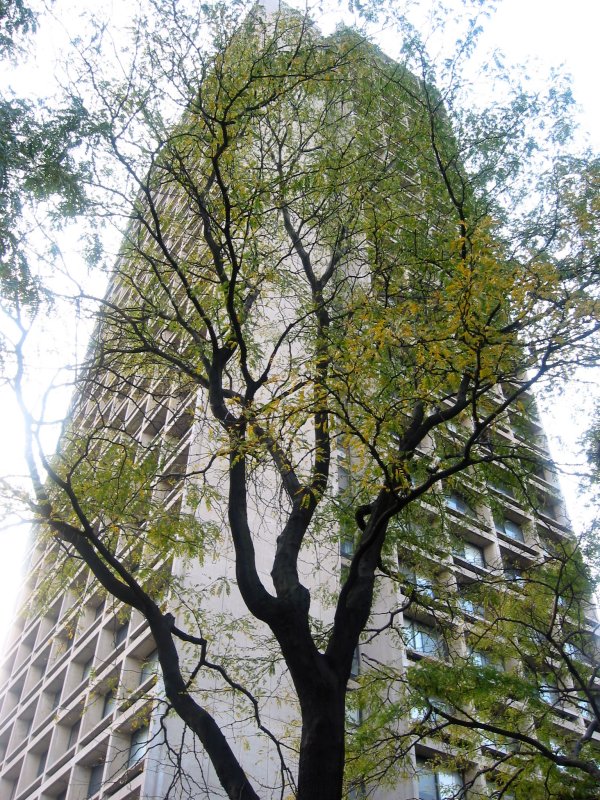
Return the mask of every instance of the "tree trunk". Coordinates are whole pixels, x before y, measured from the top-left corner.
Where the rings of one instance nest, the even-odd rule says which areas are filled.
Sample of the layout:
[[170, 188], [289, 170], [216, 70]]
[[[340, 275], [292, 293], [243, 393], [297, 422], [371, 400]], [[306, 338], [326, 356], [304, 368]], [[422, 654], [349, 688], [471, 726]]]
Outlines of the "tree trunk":
[[342, 792], [345, 752], [345, 690], [337, 688], [325, 694], [320, 692], [302, 704], [302, 730], [298, 778], [298, 789], [297, 800], [340, 800]]

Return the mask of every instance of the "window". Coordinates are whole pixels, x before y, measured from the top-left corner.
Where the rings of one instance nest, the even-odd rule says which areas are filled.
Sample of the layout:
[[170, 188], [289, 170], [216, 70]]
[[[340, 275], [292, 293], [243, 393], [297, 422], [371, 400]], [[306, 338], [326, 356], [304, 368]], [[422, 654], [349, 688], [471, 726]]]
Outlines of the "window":
[[586, 721], [590, 721], [594, 719], [595, 715], [595, 711], [592, 704], [589, 700], [584, 698], [578, 701], [577, 706], [581, 714]]
[[591, 660], [582, 651], [582, 649], [570, 641], [565, 641], [563, 647], [564, 653], [568, 656], [582, 662], [591, 663]]
[[460, 540], [458, 543], [454, 551], [455, 555], [472, 565], [482, 568], [486, 567], [484, 552], [483, 548], [470, 542]]
[[509, 752], [515, 752], [517, 748], [517, 744], [513, 741], [507, 741], [497, 734], [487, 733], [480, 733], [480, 747], [484, 750], [488, 750], [496, 753], [505, 754]]
[[102, 615], [104, 610], [105, 605], [105, 601], [103, 600], [95, 607], [94, 614], [94, 618], [95, 620], [99, 619]]
[[350, 483], [350, 472], [347, 467], [339, 463], [338, 464], [338, 489], [341, 494], [343, 492], [349, 489]]
[[68, 746], [67, 744], [68, 749], [74, 746], [77, 741], [81, 725], [81, 719], [78, 719], [71, 727], [69, 733]]
[[465, 588], [459, 586], [459, 590], [458, 603], [461, 609], [467, 614], [474, 616], [481, 617], [485, 617], [485, 612], [483, 604], [463, 593]]
[[513, 582], [518, 584], [522, 584], [524, 580], [523, 570], [512, 562], [507, 562], [504, 566], [504, 573], [507, 579]]
[[417, 723], [423, 723], [426, 717], [429, 725], [433, 726], [446, 724], [446, 720], [440, 712], [445, 712], [451, 714], [453, 710], [449, 704], [435, 697], [427, 698], [426, 704], [412, 707], [409, 712], [409, 716], [412, 722]]
[[128, 632], [129, 622], [124, 622], [116, 631], [114, 640], [115, 644], [115, 648], [122, 644], [125, 640]]
[[431, 584], [430, 580], [420, 575], [415, 575], [414, 582], [417, 590], [419, 594], [424, 595], [432, 599], [434, 598], [434, 591]]
[[463, 788], [464, 786], [460, 773], [453, 771], [434, 768], [426, 759], [417, 758], [417, 772], [419, 793], [418, 796], [419, 800], [457, 800], [464, 796]]
[[38, 758], [38, 761], [36, 773], [36, 778], [42, 775], [45, 769], [46, 764], [48, 755], [48, 750], [46, 750], [40, 754]]
[[536, 461], [533, 465], [533, 474], [540, 479], [545, 480], [546, 478], [546, 472], [544, 464]]
[[550, 501], [546, 499], [543, 505], [540, 510], [540, 513], [545, 516], [554, 520], [556, 519], [557, 513], [555, 504]]
[[156, 675], [158, 666], [158, 654], [156, 649], [147, 656], [142, 665], [140, 673], [140, 685], [146, 682], [152, 676]]
[[510, 485], [499, 480], [493, 480], [489, 485], [497, 492], [505, 496], [514, 499], [515, 495], [514, 489]]
[[541, 699], [549, 705], [553, 706], [561, 703], [561, 692], [556, 684], [556, 680], [551, 676], [546, 676], [543, 684], [540, 685], [539, 690], [539, 695]]
[[501, 660], [494, 655], [491, 655], [486, 652], [473, 648], [469, 648], [469, 660], [474, 666], [483, 667], [489, 666], [501, 672], [504, 671], [504, 666]]
[[420, 654], [440, 657], [444, 657], [446, 653], [446, 649], [445, 644], [439, 632], [435, 629], [422, 623], [411, 620], [405, 621], [405, 630], [407, 646]]
[[524, 533], [520, 524], [509, 518], [500, 518], [495, 521], [496, 529], [500, 532], [514, 540], [521, 542], [525, 541]]
[[51, 709], [54, 710], [59, 707], [63, 688], [61, 684], [55, 688], [51, 703]]
[[470, 516], [476, 516], [474, 511], [466, 501], [462, 495], [453, 492], [446, 496], [445, 502], [448, 509]]
[[90, 676], [92, 670], [94, 659], [93, 655], [82, 665], [81, 680], [87, 680]]
[[355, 679], [360, 673], [360, 654], [359, 649], [357, 646], [354, 651], [352, 660], [350, 676]]
[[425, 577], [416, 573], [414, 568], [401, 564], [399, 570], [405, 577], [407, 583], [413, 587], [421, 595], [434, 599], [434, 593], [431, 579]]
[[418, 593], [432, 599], [434, 598], [434, 592], [430, 580], [421, 575], [414, 574], [412, 582]]
[[116, 690], [112, 689], [104, 695], [103, 700], [102, 719], [103, 719], [112, 713], [115, 707], [115, 691]]
[[91, 798], [100, 790], [102, 783], [104, 764], [100, 763], [91, 767], [90, 771], [87, 794], [87, 798]]
[[489, 656], [485, 653], [481, 651], [475, 649], [471, 649], [469, 653], [469, 659], [473, 665], [480, 667], [490, 666], [490, 660]]
[[364, 784], [360, 783], [354, 785], [349, 788], [348, 793], [348, 800], [364, 800], [366, 797], [366, 790]]
[[350, 558], [354, 555], [354, 543], [353, 539], [349, 537], [343, 536], [340, 540], [340, 552], [343, 557]]
[[145, 726], [136, 730], [132, 734], [130, 744], [127, 766], [131, 767], [138, 763], [145, 755], [148, 749], [149, 737], [149, 730], [147, 726]]
[[357, 727], [361, 724], [362, 720], [362, 710], [357, 707], [346, 707], [346, 718], [348, 725], [353, 727]]
[[[555, 755], [562, 756], [566, 755], [566, 751], [564, 745], [556, 739], [551, 738], [549, 741], [549, 746], [552, 751]], [[557, 763], [556, 767], [558, 770], [563, 771], [566, 769], [566, 765], [558, 765]]]

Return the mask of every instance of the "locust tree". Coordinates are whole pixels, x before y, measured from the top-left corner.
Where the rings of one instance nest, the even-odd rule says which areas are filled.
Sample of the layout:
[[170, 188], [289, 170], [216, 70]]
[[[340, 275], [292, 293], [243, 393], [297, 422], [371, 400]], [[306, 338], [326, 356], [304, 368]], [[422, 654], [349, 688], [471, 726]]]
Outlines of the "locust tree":
[[86, 173], [84, 139], [92, 132], [87, 130], [84, 109], [72, 98], [55, 101], [42, 97], [24, 97], [9, 85], [16, 63], [23, 67], [37, 30], [37, 13], [31, 5], [18, 0], [9, 0], [0, 6], [0, 59], [6, 72], [0, 91], [0, 284], [3, 302], [13, 309], [15, 304], [34, 304], [39, 302], [42, 295], [39, 264], [41, 255], [46, 249], [53, 229], [82, 212], [86, 202], [83, 178]]
[[[564, 378], [572, 367], [596, 363], [598, 311], [592, 159], [567, 154], [569, 94], [552, 87], [546, 96], [527, 95], [510, 82], [489, 112], [465, 105], [459, 70], [477, 30], [472, 24], [454, 59], [437, 68], [407, 24], [398, 31], [403, 44], [392, 60], [362, 34], [345, 28], [325, 38], [308, 16], [289, 11], [271, 14], [238, 3], [187, 10], [174, 3], [145, 10], [112, 75], [101, 70], [120, 46], [97, 35], [81, 57], [74, 98], [101, 134], [89, 180], [102, 215], [120, 220], [125, 232], [104, 298], [77, 297], [96, 302], [96, 327], [57, 454], [45, 455], [38, 440], [39, 421], [28, 411], [28, 460], [34, 485], [30, 508], [56, 564], [71, 572], [82, 560], [107, 594], [143, 615], [155, 639], [168, 705], [206, 754], [226, 795], [233, 799], [292, 795], [302, 800], [332, 800], [344, 796], [348, 691], [358, 645], [365, 646], [359, 684], [384, 703], [374, 711], [356, 691], [349, 705], [363, 703], [365, 723], [354, 735], [362, 750], [351, 758], [346, 779], [370, 792], [391, 768], [395, 779], [410, 770], [409, 752], [424, 726], [406, 738], [401, 706], [406, 683], [443, 736], [446, 727], [494, 733], [533, 748], [525, 772], [509, 758], [489, 769], [522, 798], [541, 759], [583, 777], [562, 788], [561, 798], [598, 774], [592, 727], [561, 760], [543, 732], [537, 739], [510, 718], [489, 729], [492, 705], [510, 691], [539, 711], [518, 659], [505, 674], [463, 659], [399, 672], [376, 658], [379, 640], [410, 644], [397, 621], [420, 593], [407, 590], [399, 553], [436, 553], [451, 574], [452, 526], [443, 525], [445, 498], [459, 493], [491, 515], [486, 486], [493, 478], [517, 485], [522, 506], [534, 515], [544, 489], [529, 486], [544, 457], [528, 433], [532, 389]], [[483, 627], [469, 617], [444, 582], [447, 611], [428, 605], [446, 636], [480, 636], [492, 651], [505, 637], [539, 676], [548, 672], [529, 651], [536, 637], [519, 633], [521, 608], [529, 609], [525, 629], [540, 632], [573, 677], [571, 656], [554, 641], [555, 623], [534, 621], [542, 583], [562, 616], [559, 564], [573, 564], [570, 544], [559, 559], [534, 576], [522, 602], [498, 575], [477, 585], [492, 617]], [[279, 756], [280, 770], [272, 786], [263, 786], [260, 768], [240, 757], [236, 738], [248, 730], [219, 700], [230, 692]], [[598, 712], [590, 667], [576, 686]], [[273, 722], [273, 692], [286, 698], [288, 710]], [[588, 578], [571, 584], [578, 609]], [[432, 690], [448, 698], [439, 708], [427, 704]], [[476, 763], [463, 753], [460, 769]]]

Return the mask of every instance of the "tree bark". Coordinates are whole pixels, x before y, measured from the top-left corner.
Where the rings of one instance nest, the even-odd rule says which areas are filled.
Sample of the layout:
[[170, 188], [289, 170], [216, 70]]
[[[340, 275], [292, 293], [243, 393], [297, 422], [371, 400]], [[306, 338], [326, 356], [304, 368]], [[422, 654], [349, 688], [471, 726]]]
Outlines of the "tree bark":
[[321, 692], [314, 692], [302, 704], [302, 719], [303, 719], [298, 777], [298, 785], [297, 800], [340, 800], [342, 793], [345, 755], [345, 691], [341, 686], [332, 686], [328, 688], [324, 686]]

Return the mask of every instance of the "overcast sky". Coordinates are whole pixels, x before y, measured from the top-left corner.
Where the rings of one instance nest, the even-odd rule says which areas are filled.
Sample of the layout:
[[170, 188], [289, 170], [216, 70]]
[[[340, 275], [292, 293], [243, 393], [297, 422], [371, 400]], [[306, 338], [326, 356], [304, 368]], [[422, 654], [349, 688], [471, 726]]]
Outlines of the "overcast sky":
[[[488, 21], [484, 41], [488, 46], [502, 49], [510, 62], [519, 63], [532, 58], [537, 60], [537, 67], [533, 62], [530, 71], [532, 80], [538, 80], [550, 67], [563, 65], [572, 77], [575, 98], [580, 108], [578, 115], [582, 130], [586, 132], [594, 149], [600, 152], [600, 111], [598, 107], [598, 78], [600, 74], [600, 47], [598, 41], [600, 26], [600, 0], [500, 0], [498, 13]], [[22, 530], [0, 531], [0, 642], [12, 616], [14, 603], [20, 584], [20, 564], [22, 559], [24, 535]], [[583, 430], [586, 412], [579, 402], [581, 393], [578, 389], [547, 422], [550, 434], [561, 434], [566, 442], [573, 442]], [[17, 433], [20, 424], [6, 396], [0, 398], [3, 407], [0, 419], [4, 458], [14, 458], [21, 445]], [[41, 354], [37, 367], [41, 373], [49, 373], [60, 359], [60, 352], [50, 356]], [[36, 80], [21, 69], [19, 75], [14, 77], [13, 84], [22, 92], [27, 91], [28, 81], [32, 91]], [[564, 453], [559, 436], [554, 435], [556, 453]], [[54, 9], [59, 12], [63, 5], [62, 0], [57, 0]], [[117, 13], [122, 4], [114, 1], [113, 6]], [[588, 394], [597, 393], [597, 387], [591, 386]], [[419, 5], [422, 11], [429, 3], [425, 0]], [[461, 0], [453, 0], [459, 8]], [[571, 499], [573, 512], [575, 504]]]

